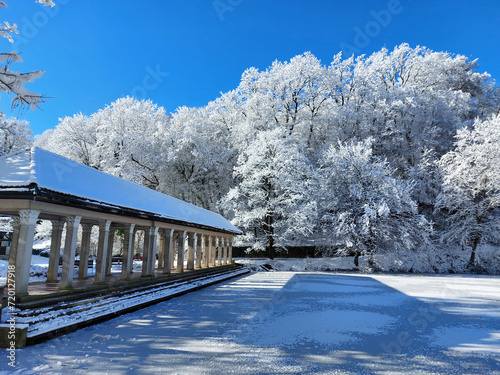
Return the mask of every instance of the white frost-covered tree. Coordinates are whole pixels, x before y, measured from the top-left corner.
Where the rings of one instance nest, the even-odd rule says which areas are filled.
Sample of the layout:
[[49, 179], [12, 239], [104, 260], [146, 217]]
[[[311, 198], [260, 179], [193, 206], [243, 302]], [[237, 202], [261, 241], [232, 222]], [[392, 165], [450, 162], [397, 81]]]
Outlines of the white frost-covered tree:
[[62, 119], [55, 129], [51, 129], [45, 132], [34, 141], [37, 146], [62, 155], [92, 167], [149, 187], [156, 190], [161, 184], [160, 170], [166, 159], [162, 145], [168, 129], [169, 117], [165, 113], [164, 108], [144, 99], [140, 101], [130, 97], [125, 97], [117, 100], [91, 116], [85, 116], [80, 114]]
[[373, 265], [373, 255], [377, 253], [392, 253], [417, 250], [420, 246], [428, 241], [431, 228], [427, 220], [418, 214], [417, 205], [411, 197], [411, 184], [394, 177], [392, 171], [387, 163], [379, 160], [373, 156], [371, 141], [352, 143], [340, 143], [336, 146], [331, 146], [323, 157], [321, 170], [322, 184], [319, 196], [320, 224], [328, 240], [344, 254], [355, 254], [354, 262], [357, 267], [359, 255], [368, 255]]
[[99, 169], [99, 164], [95, 154], [97, 154], [95, 149], [97, 142], [95, 121], [90, 117], [81, 114], [77, 114], [71, 117], [67, 116], [62, 119], [59, 119], [59, 123], [55, 129], [50, 129], [35, 138], [35, 145], [42, 148], [59, 154], [86, 165]]
[[91, 116], [96, 130], [96, 137], [95, 154], [98, 159], [94, 162], [101, 170], [143, 185], [156, 190], [160, 184], [159, 170], [164, 160], [162, 147], [163, 141], [168, 128], [169, 120], [164, 108], [153, 103], [149, 100], [139, 100], [129, 97], [117, 99], [117, 100]]
[[232, 185], [232, 172], [236, 159], [236, 153], [230, 143], [230, 132], [227, 127], [218, 123], [216, 112], [209, 107], [201, 108], [193, 108], [181, 107], [173, 114], [169, 132], [163, 135], [164, 141], [162, 148], [166, 156], [163, 165], [162, 173], [165, 177], [163, 191], [180, 198], [208, 209], [216, 210], [217, 201], [224, 196]]
[[341, 54], [336, 55], [330, 65], [324, 66], [312, 53], [304, 53], [285, 62], [276, 61], [264, 72], [251, 67], [243, 73], [240, 85], [232, 92], [225, 95], [233, 97], [235, 115], [239, 120], [234, 127], [234, 145], [239, 150], [244, 150], [255, 137], [258, 132], [281, 128], [287, 131], [285, 135], [297, 142], [304, 142], [306, 155], [316, 165], [324, 150], [339, 140], [343, 142], [360, 141], [370, 138], [374, 155], [384, 158], [402, 179], [415, 181], [412, 197], [418, 201], [420, 211], [431, 214], [439, 183], [434, 178], [437, 174], [433, 163], [451, 148], [456, 130], [472, 121], [477, 114], [490, 112], [493, 101], [489, 97], [494, 84], [487, 73], [479, 73], [477, 61], [445, 52], [435, 52], [423, 47], [412, 48], [407, 44], [403, 44], [390, 51], [384, 48], [368, 56], [351, 57], [343, 60]]
[[19, 120], [14, 118], [6, 119], [3, 113], [0, 112], [0, 156], [30, 147], [32, 143], [31, 138], [32, 132], [27, 121]]
[[458, 243], [470, 250], [469, 266], [474, 266], [477, 247], [481, 242], [489, 242], [498, 243], [500, 239], [500, 114], [485, 120], [476, 120], [472, 129], [464, 128], [458, 131], [456, 138], [455, 148], [447, 153], [440, 159], [438, 164], [443, 177], [443, 184], [442, 191], [438, 197], [436, 207], [445, 215], [445, 226], [442, 236], [443, 241], [449, 243]]
[[312, 166], [297, 145], [284, 136], [284, 130], [279, 128], [259, 133], [244, 152], [239, 156], [237, 166], [234, 173], [236, 184], [221, 202], [222, 209], [235, 219], [232, 221], [246, 233], [238, 240], [246, 245], [251, 244], [253, 250], [265, 250], [268, 257], [273, 258], [277, 249], [285, 249], [291, 245], [303, 244], [313, 232], [316, 222], [316, 204], [313, 198], [316, 182]]

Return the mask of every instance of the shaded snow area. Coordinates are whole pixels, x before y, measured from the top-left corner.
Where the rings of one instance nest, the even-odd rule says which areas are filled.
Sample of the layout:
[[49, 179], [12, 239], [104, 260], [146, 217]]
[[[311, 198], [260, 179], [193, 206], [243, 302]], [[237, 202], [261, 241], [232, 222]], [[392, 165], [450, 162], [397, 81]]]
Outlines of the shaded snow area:
[[478, 248], [476, 256], [476, 266], [471, 269], [468, 265], [470, 254], [458, 249], [444, 249], [438, 254], [423, 253], [416, 252], [409, 254], [375, 254], [370, 265], [368, 256], [359, 256], [359, 267], [354, 266], [354, 257], [340, 257], [306, 258], [297, 259], [291, 258], [277, 258], [273, 260], [261, 258], [236, 258], [237, 262], [245, 264], [253, 270], [260, 271], [263, 267], [277, 271], [357, 271], [365, 273], [388, 272], [396, 273], [441, 274], [455, 273], [460, 274], [481, 274], [500, 275], [500, 247], [484, 245]]
[[[112, 295], [89, 298], [80, 300], [75, 303], [69, 302], [61, 303], [51, 308], [43, 307], [39, 309], [16, 311], [16, 324], [29, 324], [27, 335], [28, 338], [51, 332], [79, 323], [88, 322], [94, 319], [118, 313], [128, 308], [144, 305], [150, 302], [174, 296], [233, 277], [249, 272], [240, 269], [226, 272], [217, 275], [201, 276], [195, 280], [181, 281], [173, 283], [156, 284], [147, 289], [143, 287], [139, 290], [131, 288], [125, 293], [117, 296]], [[2, 322], [7, 322], [11, 316], [8, 309], [3, 309]]]
[[[303, 259], [289, 258], [277, 259], [273, 260], [262, 258], [234, 258], [236, 262], [244, 265], [252, 271], [307, 271], [330, 271], [334, 270], [339, 271], [355, 270], [352, 257], [339, 257], [337, 258], [301, 258]], [[47, 280], [48, 264], [48, 258], [42, 256], [34, 255], [32, 257], [30, 277], [29, 282], [43, 282]], [[0, 284], [5, 284], [7, 275], [8, 260], [0, 260]], [[142, 260], [133, 260], [133, 269], [139, 272], [142, 268]], [[112, 264], [111, 274], [117, 274], [121, 273], [121, 264]], [[360, 270], [366, 270], [368, 266], [366, 257], [360, 257]], [[93, 276], [95, 272], [95, 261], [94, 266], [88, 269], [88, 275]], [[59, 266], [59, 278], [62, 271], [62, 266]], [[78, 275], [77, 268], [75, 268], [75, 279]], [[174, 261], [174, 266], [176, 265], [176, 261]]]
[[[388, 272], [406, 272], [407, 269], [412, 268], [415, 273], [448, 273], [449, 268], [456, 273], [471, 273], [466, 268], [468, 258], [464, 252], [456, 252], [452, 260], [443, 261], [438, 267], [436, 262], [435, 269], [422, 264], [421, 260], [417, 257], [406, 261], [413, 266], [411, 267], [399, 267], [398, 263], [402, 263], [401, 259], [388, 255], [375, 256], [376, 270], [368, 262], [368, 257], [362, 255], [359, 259], [359, 267], [355, 267], [352, 257], [297, 258], [278, 258], [273, 260], [262, 258], [233, 258], [236, 262], [244, 265], [253, 271], [293, 271], [297, 272], [320, 271], [333, 271], [342, 272], [353, 271], [365, 273], [372, 273], [377, 271]], [[29, 283], [46, 281], [48, 268], [48, 257], [33, 255]], [[500, 258], [500, 247], [482, 247], [480, 254], [489, 257], [493, 266], [487, 268], [483, 266], [483, 271], [490, 274], [498, 274]], [[7, 273], [8, 261], [0, 259], [0, 284], [5, 284]], [[50, 248], [50, 240], [38, 240], [33, 247], [38, 250]], [[133, 270], [142, 270], [142, 260], [133, 260]], [[113, 264], [111, 272], [115, 274], [121, 273], [121, 264]], [[96, 264], [94, 260], [94, 267], [88, 269], [88, 276], [94, 276]], [[62, 266], [59, 266], [59, 277], [62, 271]], [[75, 279], [79, 273], [75, 267]], [[75, 259], [79, 259], [78, 255]]]
[[234, 258], [237, 263], [245, 265], [248, 268], [253, 271], [292, 271], [297, 272], [320, 271], [368, 271], [368, 266], [367, 257], [360, 257], [359, 267], [355, 267], [353, 260], [353, 257], [326, 257], [322, 258], [277, 258], [272, 260], [265, 258]]
[[[373, 275], [295, 272], [256, 272], [134, 312], [16, 352], [18, 372], [26, 374], [288, 374], [500, 374], [500, 278], [496, 276], [432, 275]], [[2, 361], [0, 365], [5, 370], [6, 362]]]

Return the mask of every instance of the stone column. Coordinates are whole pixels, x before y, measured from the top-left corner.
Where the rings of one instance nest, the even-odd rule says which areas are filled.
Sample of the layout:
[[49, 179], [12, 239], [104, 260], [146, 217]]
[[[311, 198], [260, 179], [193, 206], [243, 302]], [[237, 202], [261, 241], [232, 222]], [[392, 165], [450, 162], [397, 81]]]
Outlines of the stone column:
[[109, 232], [111, 221], [105, 220], [107, 221], [99, 221], [99, 236], [98, 249], [96, 263], [96, 269], [94, 283], [99, 283], [104, 281], [106, 269], [106, 261], [108, 242]]
[[178, 237], [179, 233], [175, 231], [173, 231], [172, 240], [172, 245], [171, 264], [171, 269], [176, 269], [176, 267], [175, 262], [178, 255]]
[[88, 263], [90, 252], [91, 233], [93, 224], [82, 224], [82, 235], [81, 246], [80, 257], [79, 270], [78, 279], [87, 279], [88, 267]]
[[121, 279], [125, 280], [130, 278], [130, 272], [132, 265], [133, 260], [134, 234], [135, 224], [126, 224], [124, 230], [123, 255], [122, 260]]
[[228, 263], [231, 264], [233, 263], [232, 254], [232, 237], [228, 238]]
[[157, 250], [158, 256], [158, 269], [163, 270], [164, 264], [164, 254], [166, 246], [165, 243], [165, 231], [163, 230], [158, 232], [159, 237], [158, 252]]
[[11, 242], [9, 257], [9, 263], [10, 269], [14, 269], [15, 267], [17, 254], [17, 250], [19, 239], [20, 221], [20, 217], [16, 216], [12, 217], [12, 223], [13, 231], [12, 235]]
[[223, 238], [221, 237], [217, 237], [218, 242], [217, 251], [217, 259], [218, 257], [217, 265], [219, 265], [219, 267], [222, 263], [222, 248]]
[[221, 237], [222, 247], [222, 263], [223, 265], [227, 265], [227, 238], [223, 237]]
[[131, 257], [132, 259], [129, 266], [128, 270], [131, 275], [133, 272], [133, 261], [135, 257], [135, 247], [137, 242], [136, 239], [138, 229], [135, 227], [133, 231], [132, 240], [132, 250]]
[[196, 248], [195, 254], [196, 256], [195, 268], [197, 269], [201, 268], [202, 264], [202, 252], [203, 236], [202, 234], [198, 234], [197, 236], [197, 240], [195, 244]]
[[142, 267], [141, 276], [147, 276], [148, 274], [149, 254], [150, 240], [149, 231], [150, 227], [146, 227], [145, 229], [144, 227], [144, 235], [143, 250]]
[[63, 262], [61, 280], [59, 287], [61, 289], [66, 289], [71, 288], [74, 276], [74, 266], [76, 246], [78, 231], [79, 226], [81, 218], [80, 216], [71, 216], [66, 218], [66, 236], [64, 248], [63, 258]]
[[165, 229], [164, 232], [164, 258], [163, 273], [166, 274], [170, 275], [171, 273], [171, 267], [174, 249], [174, 230], [172, 229]]
[[203, 254], [203, 266], [204, 268], [208, 268], [209, 267], [210, 251], [210, 241], [211, 239], [209, 235], [204, 235], [203, 237], [204, 241]]
[[62, 241], [62, 234], [65, 222], [58, 220], [51, 220], [52, 225], [51, 240], [48, 269], [47, 278], [47, 283], [52, 283], [57, 282], [58, 276], [58, 271], [61, 245]]
[[28, 289], [33, 243], [35, 227], [40, 211], [32, 210], [19, 210], [19, 216], [20, 220], [19, 233], [17, 241], [15, 254], [16, 258], [15, 265], [15, 272], [16, 276], [15, 281], [15, 288], [14, 288], [16, 295], [24, 295], [28, 293]]
[[194, 249], [196, 245], [196, 233], [191, 233], [191, 231], [188, 235], [187, 257], [187, 270], [194, 270]]
[[208, 243], [209, 241], [209, 267], [213, 267], [215, 264], [215, 246], [214, 248], [215, 242], [215, 237], [211, 235], [207, 237], [209, 237]]
[[111, 275], [112, 261], [114, 242], [115, 232], [116, 228], [112, 225], [111, 225], [109, 230], [108, 241], [107, 249], [106, 264], [106, 270], [105, 275], [107, 276]]
[[156, 261], [157, 244], [157, 240], [159, 228], [155, 227], [151, 227], [149, 230], [150, 242], [149, 240], [148, 270], [148, 275], [154, 276]]
[[184, 251], [187, 245], [186, 231], [180, 231], [178, 237], [178, 243], [177, 264], [177, 272], [182, 273], [184, 270]]

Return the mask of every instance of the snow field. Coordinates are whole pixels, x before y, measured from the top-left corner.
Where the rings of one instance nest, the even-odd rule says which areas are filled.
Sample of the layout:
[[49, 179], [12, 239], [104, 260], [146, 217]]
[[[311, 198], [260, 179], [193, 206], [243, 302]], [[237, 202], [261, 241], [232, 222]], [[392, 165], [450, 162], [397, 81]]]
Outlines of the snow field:
[[198, 291], [40, 344], [17, 351], [18, 370], [27, 374], [51, 373], [134, 374], [313, 374], [500, 374], [500, 284], [497, 276], [370, 275], [294, 272], [258, 272]]

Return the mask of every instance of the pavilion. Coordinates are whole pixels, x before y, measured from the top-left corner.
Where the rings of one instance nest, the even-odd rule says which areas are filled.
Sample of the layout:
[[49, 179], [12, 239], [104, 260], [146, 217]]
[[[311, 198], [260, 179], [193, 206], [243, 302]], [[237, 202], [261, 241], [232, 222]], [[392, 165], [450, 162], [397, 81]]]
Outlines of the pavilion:
[[[196, 206], [123, 179], [108, 174], [39, 148], [33, 148], [0, 157], [0, 216], [11, 216], [13, 221], [13, 230], [9, 258], [10, 270], [15, 266], [15, 293], [20, 296], [27, 295], [35, 227], [38, 220], [50, 220], [52, 224], [51, 243], [47, 282], [58, 282], [58, 289], [71, 289], [73, 284], [74, 268], [78, 231], [81, 226], [80, 255], [78, 277], [86, 280], [92, 227], [97, 226], [99, 231], [95, 274], [93, 284], [105, 283], [105, 276], [110, 274], [113, 237], [116, 229], [122, 228], [124, 232], [121, 278], [127, 281], [132, 270], [133, 248], [136, 230], [144, 230], [144, 243], [142, 276], [154, 276], [157, 254], [159, 267], [164, 274], [170, 274], [177, 256], [176, 272], [232, 264], [232, 246], [233, 236], [243, 233], [219, 214]], [[61, 246], [63, 250], [63, 260], [61, 277], [58, 281], [58, 269]], [[62, 236], [64, 225], [66, 229], [64, 240]]]

